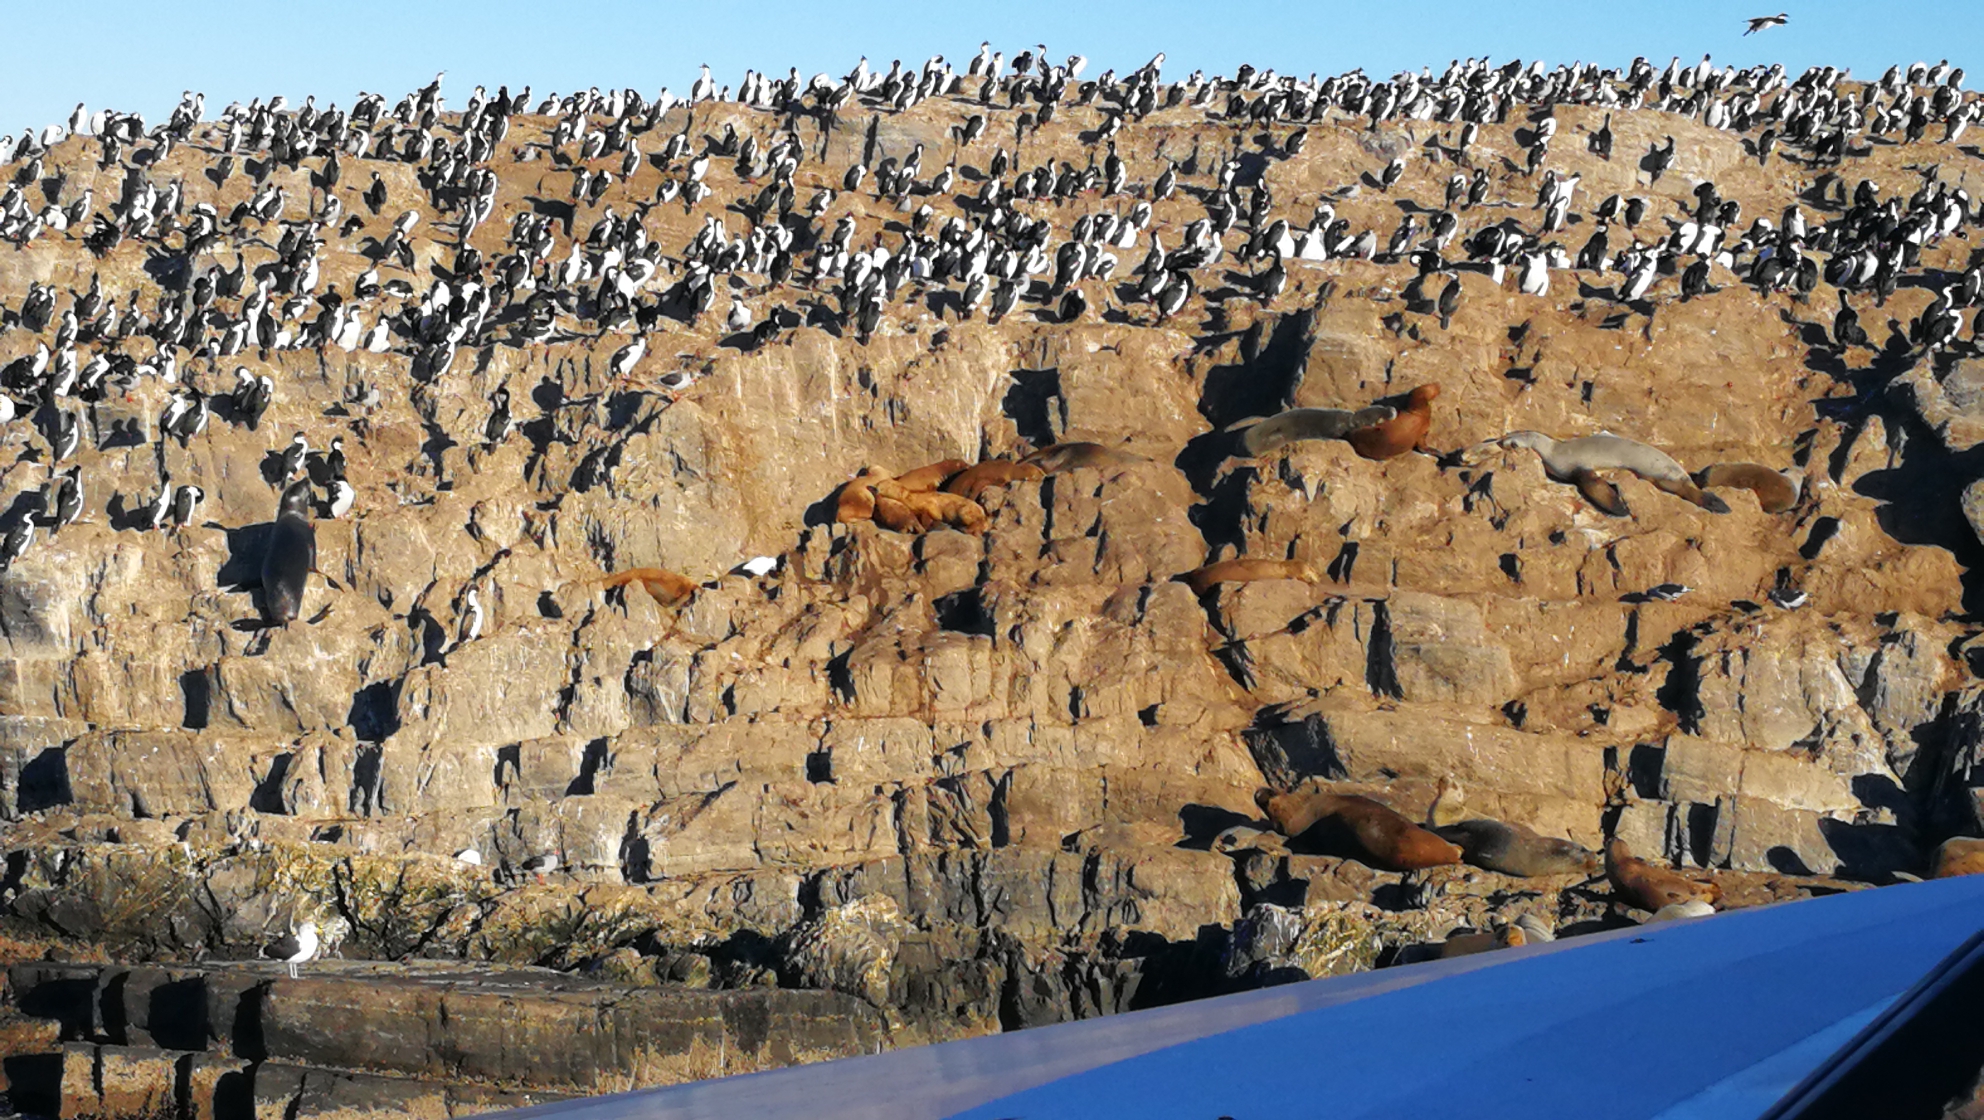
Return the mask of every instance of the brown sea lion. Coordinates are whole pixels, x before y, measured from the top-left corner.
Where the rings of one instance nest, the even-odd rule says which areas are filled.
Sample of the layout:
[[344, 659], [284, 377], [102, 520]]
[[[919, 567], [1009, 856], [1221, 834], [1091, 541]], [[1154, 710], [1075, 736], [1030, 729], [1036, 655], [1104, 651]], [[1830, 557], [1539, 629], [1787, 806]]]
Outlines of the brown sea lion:
[[1434, 828], [1435, 834], [1459, 846], [1467, 863], [1492, 871], [1522, 877], [1577, 873], [1590, 874], [1599, 870], [1601, 861], [1595, 853], [1569, 840], [1540, 836], [1523, 825], [1482, 818], [1466, 820]]
[[1292, 579], [1313, 582], [1318, 578], [1313, 569], [1303, 562], [1292, 560], [1274, 560], [1255, 558], [1241, 558], [1221, 561], [1175, 576], [1175, 580], [1185, 583], [1196, 595], [1202, 595], [1219, 583], [1285, 579]]
[[1103, 468], [1124, 466], [1150, 461], [1140, 455], [1090, 442], [1071, 442], [1051, 445], [1025, 457], [1022, 462], [1037, 466], [1046, 474], [1051, 475], [1086, 467]]
[[961, 459], [947, 459], [916, 468], [896, 477], [894, 481], [906, 492], [925, 492], [935, 490], [942, 486], [947, 479], [968, 467], [968, 463]]
[[1712, 902], [1721, 893], [1714, 885], [1697, 882], [1633, 856], [1623, 840], [1614, 837], [1605, 849], [1605, 869], [1619, 899], [1636, 908], [1656, 912], [1669, 905], [1696, 899]]
[[1252, 423], [1241, 436], [1241, 443], [1250, 456], [1259, 456], [1290, 443], [1305, 440], [1342, 439], [1353, 431], [1391, 420], [1398, 415], [1397, 410], [1389, 406], [1370, 406], [1356, 411], [1324, 408], [1294, 408]]
[[700, 586], [697, 582], [672, 571], [658, 568], [633, 568], [607, 575], [593, 582], [602, 588], [622, 587], [638, 582], [658, 604], [665, 606], [675, 605], [687, 600]]
[[914, 510], [903, 501], [897, 498], [877, 493], [874, 501], [873, 520], [884, 528], [892, 531], [906, 533], [921, 533], [929, 524]]
[[1466, 927], [1459, 927], [1449, 932], [1442, 941], [1412, 944], [1402, 947], [1394, 961], [1393, 965], [1405, 965], [1477, 954], [1498, 949], [1516, 947], [1530, 943], [1526, 931], [1517, 925], [1497, 922], [1493, 929], [1484, 931]]
[[1610, 516], [1621, 517], [1630, 516], [1631, 509], [1616, 486], [1589, 468], [1580, 468], [1571, 475], [1569, 480], [1593, 507]]
[[1694, 474], [1694, 481], [1700, 488], [1733, 487], [1747, 489], [1755, 493], [1763, 512], [1772, 514], [1785, 512], [1795, 506], [1802, 492], [1803, 478], [1790, 472], [1782, 472], [1755, 463], [1731, 462], [1714, 464]]
[[1371, 865], [1400, 872], [1458, 863], [1461, 859], [1461, 850], [1379, 802], [1366, 797], [1309, 790], [1279, 793], [1264, 788], [1256, 793], [1256, 804], [1264, 811], [1278, 832], [1292, 840], [1328, 820], [1351, 837]]
[[1944, 878], [1984, 873], [1984, 839], [1964, 837], [1954, 837], [1941, 844], [1936, 852], [1932, 866], [1931, 878]]
[[903, 494], [898, 500], [916, 514], [924, 523], [926, 528], [940, 523], [970, 533], [976, 534], [985, 532], [988, 519], [982, 507], [970, 499], [943, 491], [918, 491]]
[[1406, 406], [1390, 419], [1350, 432], [1344, 437], [1360, 457], [1372, 460], [1385, 460], [1422, 448], [1431, 423], [1431, 402], [1441, 393], [1438, 383], [1428, 383], [1412, 390]]
[[1016, 482], [1037, 480], [1045, 476], [1043, 469], [1034, 463], [994, 458], [969, 467], [950, 478], [942, 487], [945, 491], [976, 501], [984, 491]]
[[1715, 513], [1729, 513], [1728, 506], [1719, 498], [1700, 489], [1681, 465], [1665, 452], [1643, 443], [1606, 433], [1560, 441], [1534, 431], [1516, 431], [1503, 436], [1499, 442], [1504, 448], [1527, 448], [1537, 452], [1548, 476], [1557, 481], [1575, 483], [1589, 501], [1611, 515], [1624, 516], [1630, 512], [1616, 488], [1598, 477], [1595, 472], [1614, 469], [1628, 470], [1663, 490]]
[[872, 484], [858, 477], [842, 485], [835, 499], [835, 521], [842, 524], [873, 519], [875, 513], [876, 497]]
[[1526, 934], [1521, 926], [1513, 924], [1499, 924], [1491, 931], [1450, 932], [1438, 950], [1436, 959], [1446, 959], [1504, 948], [1518, 947], [1529, 943]]

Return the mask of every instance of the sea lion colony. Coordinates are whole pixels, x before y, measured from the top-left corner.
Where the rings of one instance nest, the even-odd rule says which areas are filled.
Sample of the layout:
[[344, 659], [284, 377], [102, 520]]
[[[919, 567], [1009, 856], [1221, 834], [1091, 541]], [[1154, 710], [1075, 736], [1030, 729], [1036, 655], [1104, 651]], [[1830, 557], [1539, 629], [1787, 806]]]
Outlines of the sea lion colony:
[[[1946, 266], [1976, 217], [1968, 192], [1936, 163], [1956, 159], [1980, 102], [1947, 66], [1894, 69], [1868, 83], [1831, 69], [1633, 63], [1623, 69], [1465, 60], [1432, 75], [1300, 77], [1242, 67], [1231, 77], [1166, 75], [1161, 59], [1121, 75], [1023, 53], [1009, 67], [988, 49], [962, 69], [944, 61], [807, 80], [748, 72], [734, 94], [704, 76], [687, 97], [593, 90], [561, 96], [477, 88], [457, 110], [443, 99], [440, 79], [397, 100], [366, 93], [349, 108], [257, 101], [212, 114], [190, 93], [161, 125], [106, 110], [10, 140], [0, 231], [16, 261], [62, 262], [5, 299], [6, 449], [44, 479], [6, 514], [5, 564], [17, 568], [43, 535], [101, 517], [120, 532], [185, 531], [201, 523], [200, 444], [218, 424], [256, 429], [293, 388], [270, 374], [284, 353], [382, 356], [424, 413], [437, 464], [451, 447], [487, 457], [524, 436], [526, 386], [496, 383], [472, 407], [436, 408], [430, 388], [501, 351], [579, 344], [591, 393], [638, 390], [673, 406], [694, 402], [723, 354], [773, 355], [816, 332], [866, 348], [877, 338], [922, 335], [934, 351], [1014, 319], [1049, 337], [1097, 323], [1220, 334], [1235, 317], [1364, 298], [1393, 304], [1385, 329], [1419, 340], [1464, 323], [1490, 293], [1543, 301], [1553, 284], [1581, 286], [1594, 326], [1650, 343], [1673, 301], [1714, 300], [1736, 286], [1806, 317], [1825, 286], [1838, 306], [1816, 347], [1840, 365], [1874, 350], [1926, 360], [1976, 349], [1964, 312], [1984, 299], [1984, 265]], [[1437, 472], [1471, 472], [1500, 450], [1511, 468], [1528, 450], [1604, 514], [1631, 515], [1618, 483], [1631, 473], [1714, 514], [1731, 508], [1711, 490], [1750, 489], [1768, 514], [1795, 512], [1803, 481], [1787, 446], [1751, 446], [1744, 459], [1686, 465], [1628, 434], [1519, 431], [1461, 446], [1441, 442], [1440, 383], [1426, 379], [1347, 399], [1247, 416], [1217, 432], [1220, 471], [1267, 470], [1305, 441], [1343, 441], [1365, 465], [1418, 454]], [[822, 520], [909, 533], [988, 531], [987, 493], [1083, 471], [1163, 470], [1183, 449], [1047, 438], [972, 459], [845, 466], [847, 482], [792, 497], [824, 504]], [[346, 519], [396, 497], [383, 481], [355, 489], [342, 444], [382, 392], [362, 384], [272, 455], [263, 476], [281, 503], [264, 572], [264, 647], [315, 621], [302, 589], [316, 561], [307, 514]], [[1407, 870], [1467, 860], [1508, 874], [1589, 872], [1597, 859], [1576, 844], [1530, 858], [1542, 839], [1520, 822], [1410, 822], [1372, 798], [1335, 792], [1295, 814], [1264, 789], [1259, 803], [1291, 839], [1336, 818], [1355, 854]], [[1684, 167], [1673, 135], [1634, 151], [1618, 145], [1615, 126], [1676, 116], [1738, 137], [1755, 168], [1795, 166], [1804, 191], [1767, 213], [1748, 212], [1707, 177], [1674, 191]], [[1324, 136], [1356, 142], [1399, 129], [1414, 142], [1322, 191], [1282, 187]], [[1176, 575], [1198, 596], [1232, 582], [1322, 578], [1307, 556], [1238, 556], [1215, 544], [1204, 565]], [[1606, 858], [1623, 905], [1650, 910], [1685, 891], [1613, 842]], [[645, 589], [659, 604], [679, 607], [703, 585], [662, 568], [622, 568], [562, 586]], [[1853, 173], [1870, 144], [1919, 150], [1920, 186], [1897, 192]], [[1877, 348], [1858, 318], [1908, 286], [1933, 289], [1935, 299]], [[1642, 190], [1591, 197], [1561, 158], [1567, 150], [1629, 171]], [[879, 123], [919, 115], [951, 121], [941, 141], [887, 149]], [[485, 608], [473, 582], [460, 593], [457, 647], [485, 635]], [[110, 475], [102, 449], [137, 446], [154, 464], [142, 477]], [[1074, 140], [1053, 151], [1042, 137], [1059, 120]], [[1379, 281], [1347, 291], [1346, 267]]]

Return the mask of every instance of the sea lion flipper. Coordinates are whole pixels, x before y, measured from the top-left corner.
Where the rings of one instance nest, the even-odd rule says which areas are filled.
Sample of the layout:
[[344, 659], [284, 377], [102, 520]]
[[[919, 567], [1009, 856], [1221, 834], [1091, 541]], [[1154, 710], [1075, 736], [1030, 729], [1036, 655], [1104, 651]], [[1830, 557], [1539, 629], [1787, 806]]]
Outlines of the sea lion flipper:
[[1615, 517], [1631, 516], [1630, 508], [1621, 492], [1611, 483], [1589, 468], [1579, 467], [1572, 474], [1570, 481], [1574, 483], [1588, 502], [1602, 512]]
[[1674, 479], [1649, 479], [1657, 488], [1688, 501], [1712, 513], [1725, 514], [1730, 512], [1728, 505], [1720, 498], [1701, 489], [1685, 475]]

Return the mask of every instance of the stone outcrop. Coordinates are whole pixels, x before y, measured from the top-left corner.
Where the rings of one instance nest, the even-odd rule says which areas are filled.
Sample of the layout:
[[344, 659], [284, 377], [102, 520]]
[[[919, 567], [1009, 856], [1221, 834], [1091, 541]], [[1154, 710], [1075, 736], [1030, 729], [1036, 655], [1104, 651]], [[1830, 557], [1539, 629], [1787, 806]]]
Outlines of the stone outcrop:
[[[925, 149], [926, 171], [980, 105], [963, 96], [797, 117], [796, 279], [731, 272], [712, 311], [616, 320], [593, 307], [607, 255], [583, 240], [606, 206], [637, 210], [669, 273], [633, 300], [651, 311], [710, 219], [740, 238], [765, 172], [714, 159], [704, 202], [646, 205], [728, 127], [769, 147], [788, 118], [727, 102], [661, 113], [602, 202], [566, 203], [574, 166], [556, 114], [517, 113], [493, 158], [495, 209], [467, 240], [494, 263], [523, 212], [551, 216], [557, 249], [594, 270], [542, 305], [548, 336], [521, 338], [525, 296], [435, 371], [422, 295], [463, 278], [433, 167], [396, 158], [282, 159], [257, 148], [219, 175], [223, 128], [206, 121], [144, 170], [225, 216], [269, 185], [344, 215], [319, 231], [322, 273], [390, 347], [252, 345], [226, 359], [175, 346], [178, 384], [154, 373], [57, 408], [80, 416], [84, 511], [0, 574], [0, 901], [12, 970], [0, 1039], [15, 1104], [75, 1115], [373, 1112], [451, 1114], [1059, 1021], [1391, 962], [1403, 949], [1529, 913], [1563, 936], [1641, 918], [1596, 879], [1521, 880], [1462, 866], [1398, 875], [1263, 832], [1254, 791], [1328, 781], [1421, 817], [1447, 778], [1477, 814], [1717, 877], [1730, 907], [1921, 876], [1947, 836], [1984, 832], [1984, 713], [1971, 601], [1979, 557], [1970, 356], [1833, 350], [1833, 290], [1762, 291], [1718, 264], [1707, 296], [1618, 303], [1600, 273], [1559, 270], [1546, 297], [1464, 270], [1460, 308], [1444, 330], [1406, 260], [1287, 260], [1288, 290], [1257, 300], [1251, 264], [1207, 266], [1186, 309], [1161, 321], [1124, 280], [1154, 230], [1171, 246], [1214, 188], [1210, 160], [1169, 201], [1150, 198], [1165, 160], [1243, 145], [1241, 184], [1271, 183], [1274, 214], [1301, 224], [1320, 198], [1382, 239], [1413, 200], [1434, 209], [1451, 174], [1489, 169], [1489, 199], [1461, 216], [1463, 236], [1508, 216], [1532, 224], [1521, 115], [1485, 125], [1462, 156], [1441, 124], [1321, 112], [1294, 155], [1225, 117], [1224, 96], [1120, 122], [1125, 195], [1020, 203], [1063, 237], [1074, 218], [1152, 201], [1154, 218], [1113, 279], [1084, 282], [1092, 313], [1060, 323], [1045, 282], [1000, 322], [958, 316], [954, 290], [920, 281], [858, 333], [805, 263], [844, 215], [862, 247], [973, 209], [974, 185], [898, 201], [840, 185], [848, 164]], [[1704, 179], [1755, 216], [1801, 201], [1820, 223], [1860, 175], [1904, 197], [1921, 185], [1922, 144], [1874, 144], [1837, 172], [1797, 157], [1758, 162], [1743, 135], [1655, 108], [1614, 114], [1615, 158], [1586, 151], [1603, 110], [1559, 104], [1551, 168], [1583, 176], [1564, 241], [1588, 237], [1595, 200], [1619, 191], [1652, 201], [1638, 235], [1664, 238]], [[242, 219], [208, 252], [134, 235], [98, 254], [73, 230], [0, 250], [0, 366], [55, 340], [17, 314], [30, 282], [157, 311], [240, 249], [253, 291], [286, 227]], [[1631, 517], [1606, 517], [1500, 435], [1630, 434], [1687, 466], [1754, 460], [1803, 478], [1801, 502], [1777, 516], [1736, 490], [1721, 515], [1620, 475]], [[833, 492], [861, 469], [1021, 455], [1059, 441], [1093, 441], [1140, 457], [986, 489], [982, 532], [835, 522]], [[256, 580], [288, 441], [300, 431], [319, 450], [340, 437], [356, 505], [316, 524], [318, 561], [297, 623], [259, 630]], [[1429, 453], [1368, 462], [1341, 441], [1300, 442], [1247, 459], [1229, 428], [1288, 407], [1358, 407], [1437, 380]], [[0, 428], [4, 527], [27, 517], [50, 472], [48, 439], [26, 417]], [[60, 197], [118, 198], [127, 172], [92, 138], [68, 137], [40, 158]], [[1081, 167], [1110, 117], [1072, 99], [1025, 141], [1019, 166]], [[1230, 556], [1301, 561], [1318, 575], [1190, 588], [1173, 577]], [[306, 917], [326, 926], [328, 959], [291, 980], [256, 951]], [[149, 531], [133, 515], [169, 482], [206, 492], [189, 525]], [[159, 431], [168, 401], [190, 384], [216, 396], [210, 425], [182, 442]], [[700, 584], [681, 604], [601, 577], [653, 566]], [[1921, 245], [1919, 270], [1960, 274], [1973, 251], [1969, 227]], [[976, 185], [1017, 113], [1002, 106], [957, 162]], [[254, 425], [226, 399], [235, 365], [277, 386]], [[1628, 155], [1672, 133], [1678, 161], [1657, 183]], [[380, 253], [402, 208], [415, 216], [411, 269]], [[151, 361], [153, 341], [114, 335], [77, 349]], [[1880, 314], [1908, 322], [1936, 293], [1908, 282]], [[1407, 156], [1393, 190], [1341, 189]], [[722, 326], [732, 293], [766, 338]], [[488, 436], [496, 390], [508, 391], [513, 428]], [[648, 351], [629, 372], [609, 365], [638, 332]], [[375, 171], [393, 201], [376, 214], [361, 198]], [[375, 1028], [362, 1045], [334, 1025], [353, 1016]], [[658, 150], [689, 128], [691, 153]]]

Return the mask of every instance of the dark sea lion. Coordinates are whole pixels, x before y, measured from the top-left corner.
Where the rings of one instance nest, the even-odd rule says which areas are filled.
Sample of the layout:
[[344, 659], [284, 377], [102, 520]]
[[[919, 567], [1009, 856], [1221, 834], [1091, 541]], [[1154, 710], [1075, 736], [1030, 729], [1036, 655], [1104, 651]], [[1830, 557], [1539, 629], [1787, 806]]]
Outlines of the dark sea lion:
[[1293, 560], [1274, 560], [1254, 558], [1241, 558], [1221, 561], [1175, 576], [1175, 580], [1185, 583], [1196, 595], [1203, 595], [1215, 585], [1226, 582], [1247, 582], [1263, 580], [1291, 579], [1315, 582], [1317, 574], [1305, 563]]
[[1753, 463], [1731, 462], [1714, 464], [1694, 474], [1695, 484], [1701, 488], [1734, 487], [1751, 490], [1756, 495], [1762, 512], [1775, 514], [1790, 510], [1797, 502], [1802, 493], [1803, 477]]
[[1438, 383], [1428, 383], [1412, 390], [1406, 406], [1391, 419], [1350, 432], [1345, 437], [1359, 457], [1372, 460], [1386, 460], [1423, 447], [1431, 422], [1431, 402], [1441, 393]]
[[1398, 411], [1389, 406], [1370, 406], [1356, 411], [1325, 408], [1293, 408], [1261, 420], [1245, 428], [1240, 441], [1249, 455], [1259, 456], [1290, 443], [1305, 440], [1341, 439], [1356, 430], [1392, 420]]
[[1630, 516], [1631, 510], [1624, 497], [1615, 485], [1591, 469], [1580, 468], [1571, 475], [1569, 480], [1593, 507], [1610, 516], [1621, 517]]
[[311, 485], [307, 479], [300, 479], [288, 486], [283, 492], [263, 560], [261, 574], [268, 625], [285, 626], [299, 616], [309, 574], [316, 569], [316, 547], [311, 512]]
[[1492, 871], [1522, 877], [1577, 873], [1591, 874], [1599, 869], [1601, 861], [1595, 853], [1569, 840], [1540, 836], [1525, 826], [1488, 819], [1470, 819], [1434, 828], [1435, 834], [1460, 847], [1466, 863]]
[[1692, 900], [1713, 901], [1720, 893], [1714, 886], [1697, 882], [1633, 856], [1623, 840], [1615, 838], [1606, 846], [1605, 868], [1619, 898], [1635, 908], [1657, 912], [1667, 906]]
[[1101, 468], [1123, 466], [1149, 461], [1145, 457], [1092, 442], [1071, 442], [1051, 445], [1026, 457], [1021, 461], [1038, 467], [1046, 474], [1051, 475], [1086, 467]]
[[1292, 840], [1327, 820], [1347, 834], [1361, 850], [1368, 863], [1387, 870], [1408, 871], [1461, 862], [1461, 850], [1379, 802], [1366, 797], [1309, 790], [1279, 793], [1264, 788], [1256, 793], [1256, 804], [1264, 811], [1278, 832]]
[[943, 490], [975, 501], [988, 489], [1009, 485], [1014, 482], [1037, 480], [1045, 476], [1044, 470], [1035, 463], [1001, 459], [985, 461], [967, 468], [950, 478], [943, 486]]

